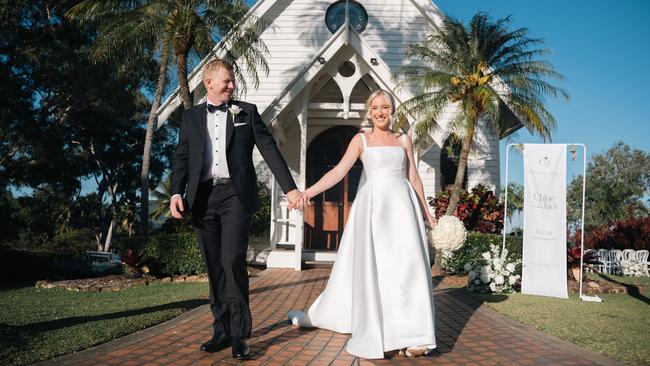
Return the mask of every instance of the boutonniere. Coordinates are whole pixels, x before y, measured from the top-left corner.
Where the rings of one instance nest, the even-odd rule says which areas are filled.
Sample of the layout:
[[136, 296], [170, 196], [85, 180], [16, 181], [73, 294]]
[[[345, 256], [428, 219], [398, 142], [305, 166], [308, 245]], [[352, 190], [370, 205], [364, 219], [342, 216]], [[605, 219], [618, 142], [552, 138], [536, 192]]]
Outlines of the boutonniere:
[[228, 109], [233, 116], [234, 117], [238, 115], [242, 110], [239, 106], [235, 105], [231, 105]]

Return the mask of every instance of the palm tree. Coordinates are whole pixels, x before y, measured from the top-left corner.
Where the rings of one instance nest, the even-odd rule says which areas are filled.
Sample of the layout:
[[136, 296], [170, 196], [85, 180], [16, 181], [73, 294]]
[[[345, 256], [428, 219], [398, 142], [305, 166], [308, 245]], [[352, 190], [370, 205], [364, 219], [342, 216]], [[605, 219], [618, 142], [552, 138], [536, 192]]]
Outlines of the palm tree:
[[[188, 57], [193, 54], [201, 58], [213, 52], [214, 43], [223, 39], [219, 52], [224, 52], [223, 57], [233, 64], [241, 91], [245, 92], [247, 87], [242, 66], [252, 75], [253, 86], [257, 87], [259, 80], [259, 71], [266, 73], [269, 69], [264, 56], [267, 50], [262, 40], [257, 35], [268, 25], [264, 20], [249, 16], [245, 22], [240, 22], [248, 9], [244, 0], [146, 0], [134, 1], [112, 0], [84, 0], [65, 13], [68, 18], [97, 24], [99, 35], [92, 54], [98, 59], [111, 59], [121, 63], [141, 54], [154, 54], [159, 57], [160, 63], [156, 87], [147, 123], [141, 175], [140, 231], [147, 234], [149, 225], [148, 214], [149, 179], [151, 151], [158, 111], [165, 89], [169, 62], [174, 60], [177, 67], [177, 78], [184, 108], [188, 110], [192, 105], [187, 74]], [[243, 66], [237, 63], [238, 58], [242, 60]]]
[[171, 217], [170, 208], [169, 210], [172, 193], [171, 188], [172, 182], [171, 178], [171, 174], [169, 171], [161, 182], [158, 188], [152, 192], [155, 199], [154, 203], [155, 209], [150, 213], [150, 218], [154, 220], [158, 220], [162, 218], [167, 218]]
[[563, 76], [554, 70], [550, 63], [538, 58], [548, 54], [550, 50], [537, 48], [544, 43], [541, 39], [529, 38], [527, 28], [509, 29], [510, 17], [492, 21], [485, 13], [479, 12], [472, 18], [467, 27], [455, 19], [446, 19], [440, 30], [429, 35], [422, 43], [410, 45], [406, 53], [420, 61], [420, 65], [403, 68], [400, 73], [403, 78], [399, 85], [403, 87], [411, 85], [418, 89], [416, 96], [402, 104], [399, 111], [400, 115], [410, 114], [419, 118], [415, 128], [416, 142], [438, 127], [437, 121], [443, 111], [451, 106], [457, 110], [447, 129], [461, 136], [462, 144], [458, 168], [446, 214], [450, 215], [455, 211], [461, 190], [469, 153], [473, 143], [477, 127], [481, 124], [489, 125], [499, 136], [503, 136], [508, 127], [507, 113], [511, 110], [528, 129], [549, 141], [556, 121], [544, 104], [544, 96], [570, 98], [567, 92], [549, 83], [545, 79], [562, 80]]
[[[512, 182], [508, 184], [508, 193], [507, 200], [508, 198], [507, 211], [507, 217], [509, 222], [512, 223], [512, 219], [514, 212], [518, 213], [523, 210], [524, 194], [524, 186], [516, 182]], [[505, 186], [502, 191], [505, 198]]]

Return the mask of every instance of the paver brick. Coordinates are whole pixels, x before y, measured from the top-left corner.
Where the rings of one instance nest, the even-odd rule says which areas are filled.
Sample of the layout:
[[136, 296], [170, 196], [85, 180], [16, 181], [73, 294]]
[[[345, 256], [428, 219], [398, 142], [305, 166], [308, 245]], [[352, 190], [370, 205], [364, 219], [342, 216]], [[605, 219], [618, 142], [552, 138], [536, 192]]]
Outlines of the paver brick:
[[410, 359], [392, 352], [384, 360], [363, 360], [348, 354], [344, 348], [349, 336], [321, 329], [301, 329], [293, 327], [285, 317], [290, 309], [306, 309], [324, 289], [329, 273], [328, 269], [315, 269], [298, 272], [293, 270], [267, 269], [251, 281], [250, 300], [253, 322], [252, 336], [249, 342], [253, 359], [241, 362], [230, 357], [230, 348], [211, 354], [205, 354], [198, 349], [200, 344], [211, 336], [212, 315], [207, 305], [190, 311], [171, 321], [90, 349], [40, 363], [44, 365], [158, 365], [248, 365], [252, 366], [295, 365], [333, 365], [337, 366], [380, 365], [556, 365], [618, 365], [617, 362], [515, 322], [500, 315], [468, 298], [460, 290], [436, 289], [434, 293], [436, 304], [436, 332], [438, 348], [427, 357]]

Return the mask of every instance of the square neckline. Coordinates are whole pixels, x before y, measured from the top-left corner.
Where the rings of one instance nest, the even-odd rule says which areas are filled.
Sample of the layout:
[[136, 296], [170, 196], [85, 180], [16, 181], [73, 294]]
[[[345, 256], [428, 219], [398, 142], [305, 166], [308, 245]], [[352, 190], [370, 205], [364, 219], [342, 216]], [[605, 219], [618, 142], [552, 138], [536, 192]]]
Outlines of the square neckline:
[[397, 148], [406, 149], [405, 142], [405, 138], [406, 134], [402, 133], [401, 134], [399, 138], [401, 141], [401, 145], [382, 145], [368, 146], [366, 134], [362, 132], [360, 133], [364, 149], [364, 150], [370, 148]]

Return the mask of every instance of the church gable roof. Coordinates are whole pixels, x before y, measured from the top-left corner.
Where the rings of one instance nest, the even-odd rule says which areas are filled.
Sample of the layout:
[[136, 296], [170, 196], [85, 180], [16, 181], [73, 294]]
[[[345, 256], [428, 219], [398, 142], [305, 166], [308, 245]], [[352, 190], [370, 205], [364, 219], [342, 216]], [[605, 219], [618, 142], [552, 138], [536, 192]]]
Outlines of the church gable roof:
[[[296, 77], [310, 67], [317, 54], [327, 49], [328, 42], [334, 42], [337, 36], [330, 33], [324, 22], [326, 9], [335, 1], [323, 0], [260, 0], [252, 7], [247, 16], [263, 17], [271, 22], [271, 26], [261, 35], [269, 51], [266, 57], [269, 64], [269, 74], [262, 79], [257, 90], [249, 90], [243, 99], [257, 104], [261, 111], [265, 111], [294, 81]], [[374, 55], [392, 74], [409, 62], [403, 55], [408, 44], [422, 39], [425, 34], [442, 22], [443, 16], [436, 6], [428, 0], [356, 0], [368, 11], [368, 26], [359, 37], [365, 48], [373, 50]], [[175, 90], [165, 101], [157, 112], [160, 126], [181, 103], [179, 91]], [[207, 58], [194, 68], [188, 79], [192, 92], [202, 81], [201, 69]], [[222, 45], [217, 43], [214, 48], [217, 57], [223, 56]]]

